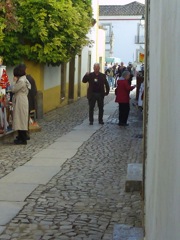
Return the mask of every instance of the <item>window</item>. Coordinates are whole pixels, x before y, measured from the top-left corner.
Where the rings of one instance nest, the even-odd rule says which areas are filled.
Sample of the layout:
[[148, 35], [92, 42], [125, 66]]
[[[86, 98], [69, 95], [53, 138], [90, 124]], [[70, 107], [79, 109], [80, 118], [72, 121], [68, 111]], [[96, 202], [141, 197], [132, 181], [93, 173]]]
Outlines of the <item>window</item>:
[[111, 24], [103, 24], [103, 28], [105, 29], [106, 43], [110, 43], [111, 40], [112, 26]]
[[138, 24], [138, 32], [137, 30], [138, 34], [139, 35], [135, 36], [135, 43], [138, 44], [144, 44], [145, 42], [145, 26], [141, 24]]

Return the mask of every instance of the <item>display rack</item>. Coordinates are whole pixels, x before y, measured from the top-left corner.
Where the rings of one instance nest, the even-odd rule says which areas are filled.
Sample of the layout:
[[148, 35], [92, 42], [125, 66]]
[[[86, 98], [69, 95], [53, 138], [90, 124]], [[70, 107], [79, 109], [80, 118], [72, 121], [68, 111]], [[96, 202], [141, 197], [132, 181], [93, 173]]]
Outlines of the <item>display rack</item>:
[[2, 65], [0, 65], [0, 136], [12, 131], [13, 110], [12, 102], [11, 101], [11, 95], [9, 89], [10, 84], [9, 81], [8, 76], [6, 72], [6, 66]]

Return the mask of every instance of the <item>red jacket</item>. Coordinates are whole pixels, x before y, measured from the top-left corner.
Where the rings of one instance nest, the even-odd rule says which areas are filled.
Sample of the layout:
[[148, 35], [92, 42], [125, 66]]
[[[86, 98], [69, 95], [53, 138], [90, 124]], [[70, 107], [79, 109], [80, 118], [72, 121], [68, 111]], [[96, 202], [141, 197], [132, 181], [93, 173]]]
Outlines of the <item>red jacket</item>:
[[116, 93], [116, 97], [115, 102], [122, 103], [129, 103], [129, 99], [130, 99], [129, 95], [130, 91], [131, 91], [136, 87], [134, 86], [130, 86], [128, 82], [128, 80], [124, 80], [126, 79], [122, 80], [118, 80], [117, 83]]

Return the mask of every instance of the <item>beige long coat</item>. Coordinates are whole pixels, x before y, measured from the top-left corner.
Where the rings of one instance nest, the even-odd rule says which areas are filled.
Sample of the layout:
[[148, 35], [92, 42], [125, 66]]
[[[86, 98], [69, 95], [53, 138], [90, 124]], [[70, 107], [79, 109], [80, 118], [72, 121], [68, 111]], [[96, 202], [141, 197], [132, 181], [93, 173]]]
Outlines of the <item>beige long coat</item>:
[[29, 82], [26, 78], [26, 76], [23, 76], [19, 78], [13, 86], [12, 89], [12, 91], [14, 94], [12, 102], [13, 102], [13, 129], [16, 130], [28, 130], [28, 116], [29, 112], [28, 105], [28, 97], [27, 97], [29, 90], [27, 90], [31, 88], [31, 86]]

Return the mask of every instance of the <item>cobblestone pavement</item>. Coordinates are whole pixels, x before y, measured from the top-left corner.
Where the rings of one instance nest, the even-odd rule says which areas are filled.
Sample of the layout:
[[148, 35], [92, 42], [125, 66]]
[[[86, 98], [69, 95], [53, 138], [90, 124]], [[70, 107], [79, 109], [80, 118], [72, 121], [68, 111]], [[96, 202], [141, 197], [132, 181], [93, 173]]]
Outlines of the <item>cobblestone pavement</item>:
[[[81, 146], [75, 155], [64, 163], [59, 173], [51, 179], [47, 185], [39, 185], [31, 195], [26, 200], [27, 203], [15, 218], [7, 225], [5, 230], [0, 236], [1, 240], [9, 239], [14, 240], [77, 240], [83, 239], [100, 240], [112, 240], [113, 227], [115, 223], [126, 224], [139, 227], [142, 226], [142, 200], [139, 192], [125, 193], [125, 181], [127, 168], [127, 164], [133, 162], [141, 162], [142, 150], [142, 141], [141, 137], [142, 131], [142, 120], [140, 119], [139, 112], [136, 107], [132, 105], [129, 118], [130, 127], [119, 127], [117, 124], [118, 108], [112, 116], [110, 116], [106, 123], [87, 140]], [[0, 146], [0, 176], [1, 178], [19, 166], [31, 159], [33, 155], [53, 143], [57, 138], [70, 131], [74, 127], [82, 122], [87, 117], [87, 101], [85, 97], [74, 103], [46, 114], [43, 120], [39, 121], [43, 131], [31, 134], [31, 139], [26, 146], [15, 146], [11, 143], [13, 139], [7, 138]], [[112, 93], [106, 99], [106, 103], [114, 99], [114, 93]], [[130, 101], [135, 102], [134, 95]]]

